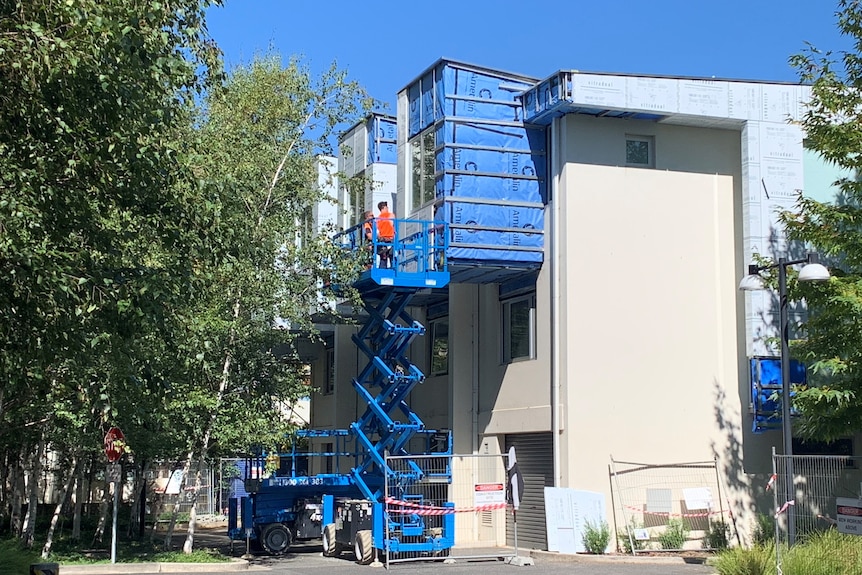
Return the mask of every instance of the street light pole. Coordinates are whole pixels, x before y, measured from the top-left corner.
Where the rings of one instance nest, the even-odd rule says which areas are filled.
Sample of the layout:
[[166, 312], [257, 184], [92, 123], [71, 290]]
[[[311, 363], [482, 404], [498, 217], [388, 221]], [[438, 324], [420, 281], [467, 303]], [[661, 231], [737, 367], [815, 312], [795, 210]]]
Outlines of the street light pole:
[[[794, 501], [795, 493], [792, 438], [790, 353], [789, 348], [789, 300], [787, 286], [787, 267], [792, 265], [806, 264], [800, 271], [798, 280], [801, 282], [829, 280], [830, 275], [827, 269], [820, 263], [817, 254], [809, 253], [805, 259], [789, 260], [785, 257], [780, 257], [777, 263], [760, 266], [750, 264], [747, 275], [740, 281], [739, 290], [750, 291], [766, 289], [759, 272], [777, 268], [778, 276], [780, 354], [782, 398], [782, 425], [784, 453], [786, 457], [785, 468], [785, 503]], [[796, 538], [796, 523], [793, 509], [787, 508], [788, 545], [793, 546]]]
[[[787, 274], [786, 269], [790, 262], [783, 256], [778, 262], [779, 323], [780, 331], [780, 354], [782, 397], [782, 426], [784, 453], [786, 457], [785, 466], [786, 475], [785, 488], [785, 503], [795, 499], [791, 411], [791, 385], [789, 339], [789, 305], [787, 287]], [[795, 542], [796, 532], [795, 514], [792, 509], [788, 508], [787, 513], [788, 545], [792, 546]]]

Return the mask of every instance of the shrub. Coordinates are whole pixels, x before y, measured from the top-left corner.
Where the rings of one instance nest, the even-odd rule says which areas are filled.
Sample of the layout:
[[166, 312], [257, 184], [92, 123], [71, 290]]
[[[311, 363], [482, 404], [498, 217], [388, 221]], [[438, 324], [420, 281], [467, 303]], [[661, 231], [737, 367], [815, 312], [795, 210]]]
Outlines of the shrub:
[[587, 521], [584, 526], [583, 543], [585, 548], [588, 553], [599, 554], [604, 554], [608, 546], [611, 536], [609, 526], [605, 521], [601, 521], [597, 524]]
[[756, 545], [750, 549], [738, 547], [721, 551], [711, 563], [719, 575], [771, 575], [775, 573], [775, 555], [773, 546]]
[[689, 531], [686, 527], [682, 519], [674, 518], [670, 518], [664, 530], [659, 534], [658, 539], [662, 549], [670, 550], [681, 549], [686, 541], [688, 536]]
[[756, 518], [756, 523], [753, 535], [753, 540], [756, 545], [765, 545], [770, 544], [774, 541], [775, 531], [775, 520], [772, 515], [758, 514]]
[[709, 529], [703, 542], [703, 548], [708, 549], [721, 550], [726, 549], [729, 545], [729, 526], [723, 521], [716, 521], [709, 524]]
[[[641, 527], [635, 522], [633, 522], [622, 529], [618, 534], [618, 541], [623, 550], [627, 554], [631, 554], [635, 551], [644, 549], [645, 541], [638, 540], [634, 536], [634, 530]], [[634, 543], [634, 549], [632, 546]]]

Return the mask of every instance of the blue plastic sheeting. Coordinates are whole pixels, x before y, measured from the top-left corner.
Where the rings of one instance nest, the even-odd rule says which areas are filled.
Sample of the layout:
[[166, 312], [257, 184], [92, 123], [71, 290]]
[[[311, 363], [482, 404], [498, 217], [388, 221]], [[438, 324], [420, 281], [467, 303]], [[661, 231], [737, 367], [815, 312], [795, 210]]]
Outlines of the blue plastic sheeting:
[[408, 116], [408, 128], [410, 136], [418, 134], [421, 130], [420, 84], [418, 81], [407, 88], [409, 105]]
[[502, 202], [529, 202], [544, 203], [543, 186], [538, 180], [498, 177], [476, 176], [461, 174], [446, 174], [435, 181], [437, 198], [453, 196], [477, 198], [494, 198]]
[[[750, 359], [751, 402], [753, 410], [753, 432], [760, 433], [773, 429], [779, 429], [782, 425], [782, 411], [780, 398], [782, 394], [781, 367], [780, 358], [755, 357]], [[804, 364], [791, 359], [790, 364], [790, 378], [791, 384], [805, 384], [807, 380], [806, 368]], [[775, 394], [778, 399], [771, 399]]]
[[[455, 202], [446, 202], [443, 207], [443, 218], [452, 225], [478, 226], [484, 228], [504, 228], [530, 230], [544, 230], [544, 208], [534, 208]], [[535, 243], [524, 244], [541, 246], [541, 234], [532, 234], [528, 232], [522, 235], [527, 235], [539, 241]], [[472, 241], [468, 243], [476, 243]]]
[[429, 126], [435, 121], [434, 110], [433, 74], [430, 72], [421, 79], [421, 100], [422, 116], [420, 126], [420, 130]]
[[[527, 152], [486, 150], [467, 148], [447, 147], [437, 153], [436, 162], [436, 171], [453, 170], [464, 170], [468, 171], [531, 177], [537, 176], [537, 168], [545, 166], [543, 161], [537, 166], [533, 155]], [[544, 160], [544, 156], [539, 156], [540, 160]]]
[[536, 154], [545, 152], [545, 140], [544, 131], [540, 129], [529, 129], [522, 126], [507, 126], [479, 123], [467, 123], [446, 121], [439, 126], [436, 131], [436, 143], [437, 147], [447, 144], [462, 144], [492, 148], [500, 148], [508, 150], [530, 152]]
[[452, 245], [447, 252], [447, 258], [451, 261], [486, 262], [498, 262], [505, 265], [508, 262], [521, 264], [530, 263], [541, 264], [543, 260], [543, 253], [540, 251], [520, 251], [506, 250], [506, 246], [502, 246], [498, 249], [494, 249], [467, 247], [461, 247], [457, 245]]
[[395, 120], [379, 117], [375, 117], [368, 131], [368, 143], [367, 147], [368, 153], [367, 164], [380, 163], [397, 164], [397, 125]]

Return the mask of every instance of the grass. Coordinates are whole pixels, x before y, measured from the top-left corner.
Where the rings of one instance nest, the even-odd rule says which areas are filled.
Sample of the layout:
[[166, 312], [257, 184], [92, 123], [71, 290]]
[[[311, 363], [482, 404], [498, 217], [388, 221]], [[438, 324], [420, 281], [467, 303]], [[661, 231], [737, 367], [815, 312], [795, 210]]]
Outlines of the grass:
[[[862, 562], [862, 537], [842, 534], [833, 529], [826, 531], [812, 534], [790, 549], [782, 549], [782, 570], [784, 575], [859, 575]], [[776, 558], [774, 546], [761, 544], [749, 549], [733, 548], [722, 552], [710, 563], [720, 575], [776, 575]]]
[[[17, 541], [10, 539], [0, 539], [0, 557], [4, 558], [0, 564], [0, 575], [10, 574], [29, 573], [29, 566], [34, 563], [48, 562], [69, 565], [78, 565], [110, 563], [110, 549], [90, 550], [82, 550], [67, 541], [58, 541], [48, 560], [42, 560], [37, 550], [41, 547], [41, 543], [34, 543], [34, 548], [30, 550], [22, 548]], [[148, 542], [127, 542], [119, 541], [117, 547], [117, 563], [159, 562], [166, 563], [214, 563], [229, 562], [230, 558], [220, 554], [217, 550], [207, 549], [198, 549], [189, 554], [185, 554], [181, 551], [164, 551], [160, 545], [153, 545]]]
[[31, 564], [43, 562], [38, 553], [31, 550], [23, 549], [16, 540], [0, 539], [0, 567], [0, 575], [16, 575], [24, 573], [29, 573]]

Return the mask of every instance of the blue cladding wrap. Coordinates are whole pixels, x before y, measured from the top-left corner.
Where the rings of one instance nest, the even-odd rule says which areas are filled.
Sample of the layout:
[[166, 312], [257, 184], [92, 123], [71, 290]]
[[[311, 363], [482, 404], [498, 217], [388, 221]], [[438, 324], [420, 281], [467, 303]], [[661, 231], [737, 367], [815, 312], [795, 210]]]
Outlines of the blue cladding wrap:
[[[753, 431], [757, 433], [780, 428], [782, 424], [781, 402], [780, 397], [782, 393], [781, 363], [779, 358], [773, 358], [756, 357], [750, 359], [751, 394], [751, 402], [753, 409]], [[804, 384], [807, 380], [806, 365], [791, 359], [790, 366], [790, 378], [791, 384]], [[772, 399], [777, 394], [779, 399]]]
[[530, 85], [525, 83], [475, 71], [451, 67], [447, 67], [444, 73], [444, 80], [448, 94], [494, 100], [501, 100], [510, 101], [520, 91], [528, 89]]
[[421, 79], [421, 98], [422, 102], [421, 107], [421, 128], [423, 129], [433, 123], [434, 119], [434, 92], [433, 77], [432, 73], [429, 73]]
[[[474, 247], [482, 245], [499, 248], [494, 252], [501, 252], [494, 256], [498, 258], [506, 247], [513, 247], [536, 248], [540, 251], [543, 246], [543, 235], [538, 233], [500, 232], [494, 231], [451, 228], [450, 247], [459, 247], [459, 244], [469, 244]], [[514, 261], [518, 261], [525, 252], [513, 251], [506, 256]]]
[[456, 123], [447, 121], [437, 130], [437, 145], [448, 143], [463, 144], [477, 146], [499, 148], [522, 151], [544, 152], [544, 138], [541, 139], [541, 147], [531, 150], [530, 145], [534, 143], [540, 143], [536, 137], [528, 132], [536, 132], [519, 126], [503, 126], [474, 123]]
[[[532, 208], [466, 203], [447, 202], [444, 208], [449, 224], [458, 225], [477, 226], [491, 228], [516, 228], [528, 230], [544, 230], [544, 208]], [[529, 245], [541, 245], [541, 234], [521, 234], [540, 239], [538, 244], [526, 244]]]
[[518, 263], [541, 263], [543, 260], [543, 255], [541, 251], [532, 252], [518, 251], [508, 251], [504, 249], [465, 248], [454, 246], [447, 251], [447, 258], [451, 264], [461, 260], [473, 262], [485, 260]]
[[510, 151], [482, 150], [469, 148], [457, 148], [447, 147], [437, 154], [436, 161], [436, 170], [462, 170], [505, 175], [512, 175], [532, 177], [537, 175], [537, 167], [533, 157], [530, 153]]
[[[519, 90], [526, 89], [529, 85], [518, 82], [507, 81], [498, 77], [470, 70], [448, 67], [443, 72], [444, 89], [442, 94], [446, 97], [444, 111], [447, 116], [451, 116], [508, 121], [520, 121], [520, 104], [516, 99]], [[500, 86], [508, 87], [514, 89], [504, 89]]]
[[421, 131], [421, 127], [420, 123], [421, 119], [419, 81], [408, 87], [407, 93], [409, 110], [408, 113], [409, 119], [408, 123], [409, 133], [411, 137], [417, 134]]
[[460, 100], [452, 98], [447, 98], [446, 107], [450, 115], [467, 118], [471, 118], [497, 120], [509, 122], [520, 121], [520, 105], [513, 102], [511, 105], [497, 102], [480, 102], [469, 100]]
[[445, 112], [444, 108], [445, 96], [445, 82], [443, 79], [445, 75], [445, 67], [441, 65], [436, 68], [435, 73], [436, 82], [434, 87], [435, 99], [434, 104], [435, 120], [443, 119]]
[[379, 163], [377, 162], [393, 164], [397, 163], [397, 134], [395, 121], [383, 118], [375, 118], [373, 124], [368, 131], [368, 164]]
[[511, 201], [545, 203], [542, 191], [544, 184], [536, 180], [456, 174], [446, 174], [436, 180], [436, 189], [437, 197], [455, 196], [460, 197], [485, 198], [503, 201]]

